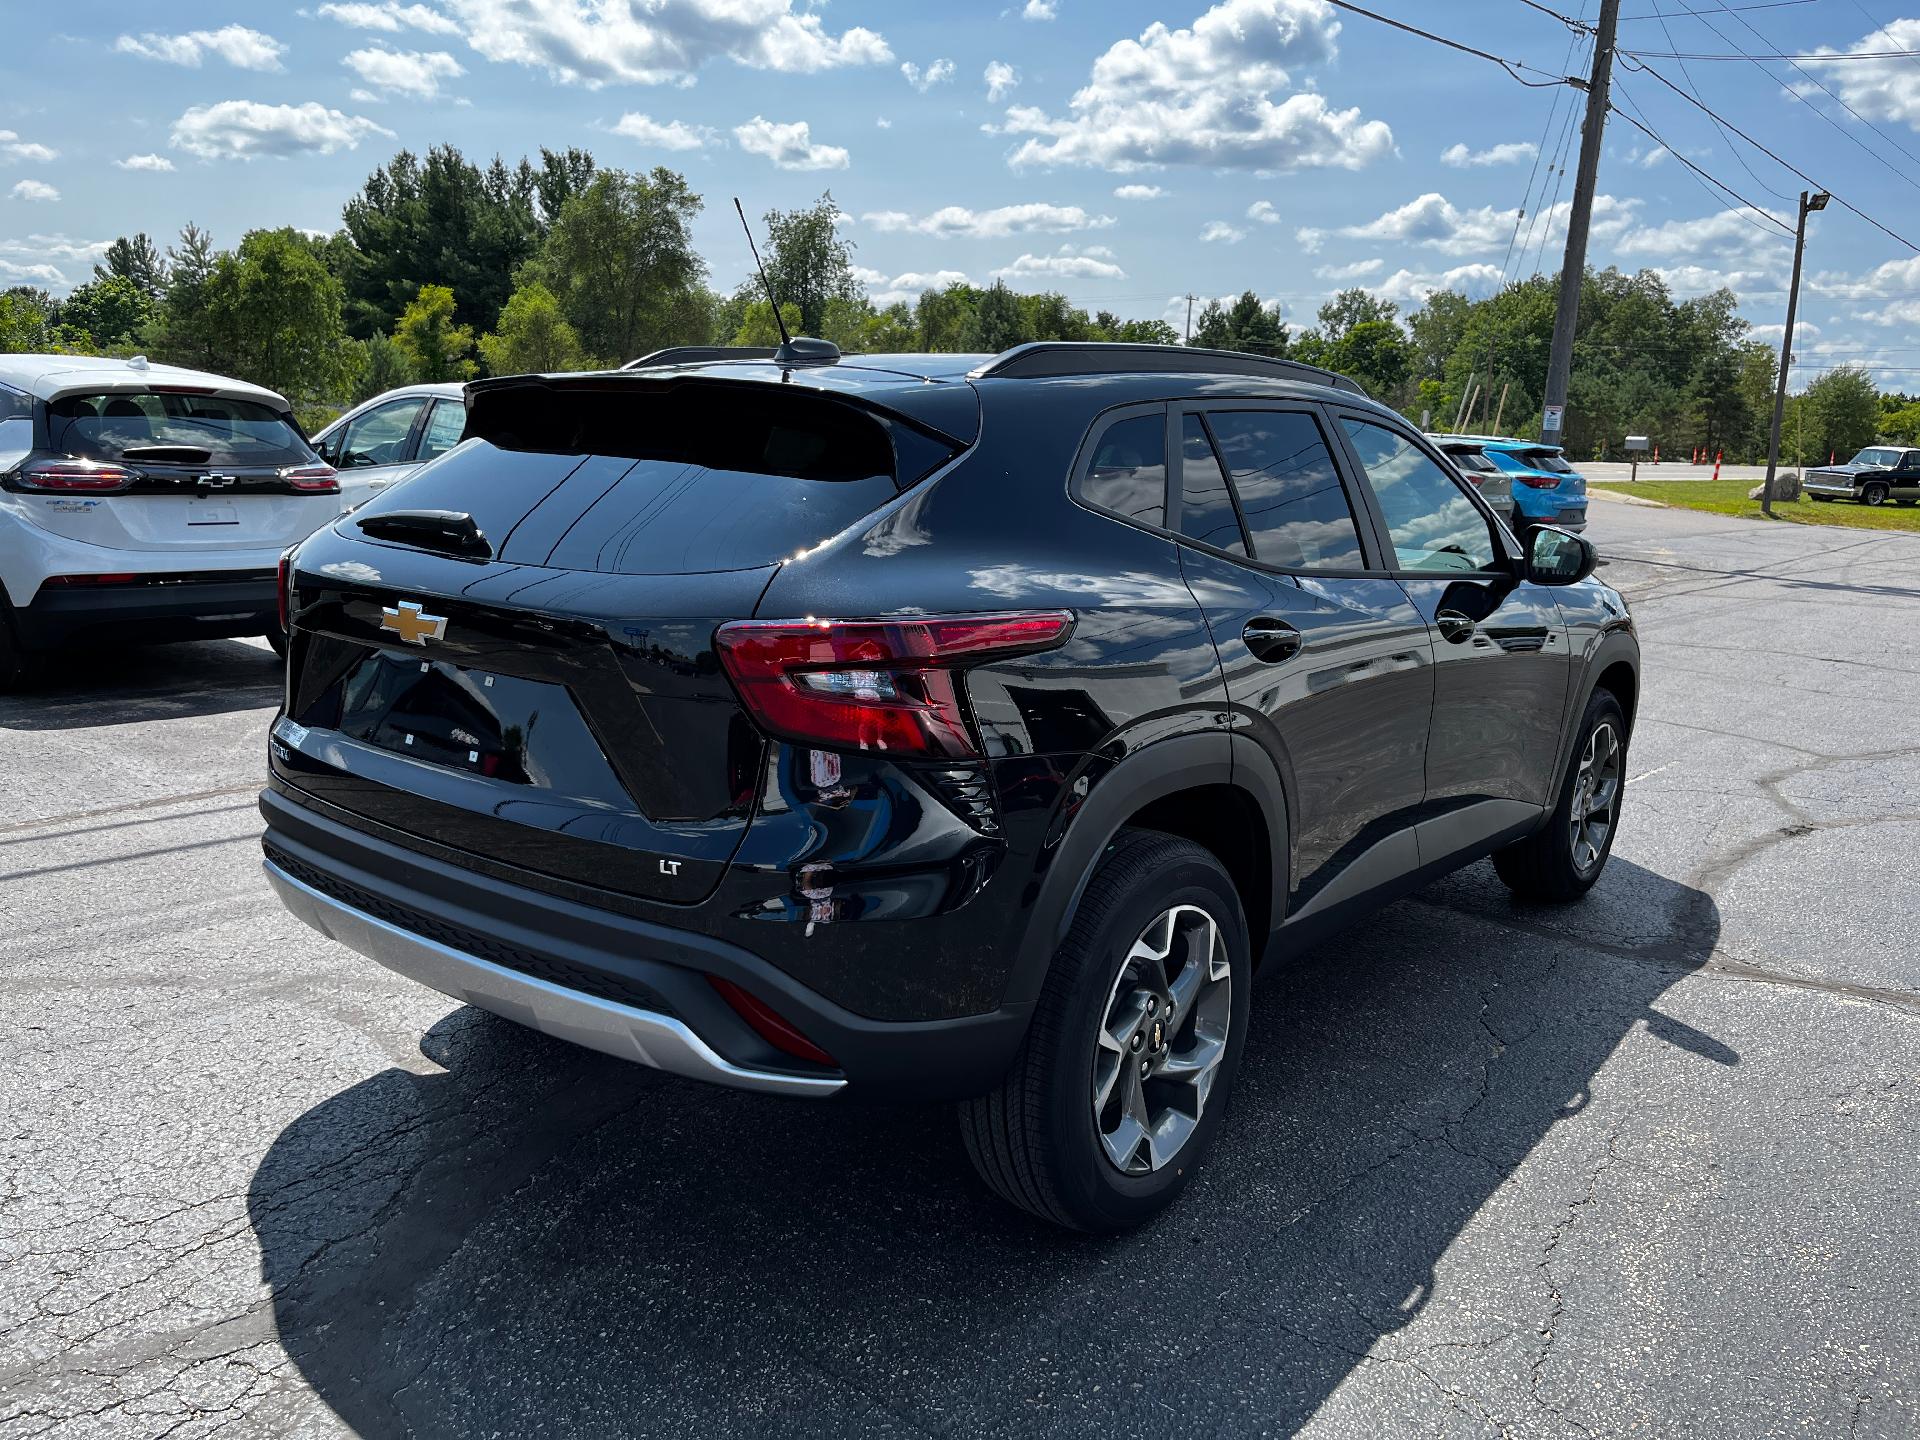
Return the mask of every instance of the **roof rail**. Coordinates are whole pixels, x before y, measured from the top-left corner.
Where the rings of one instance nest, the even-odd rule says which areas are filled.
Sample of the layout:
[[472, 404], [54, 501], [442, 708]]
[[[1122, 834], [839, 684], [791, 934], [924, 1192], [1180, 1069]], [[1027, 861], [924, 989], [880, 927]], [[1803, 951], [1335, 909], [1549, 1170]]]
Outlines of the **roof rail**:
[[1006, 350], [970, 373], [970, 378], [1021, 378], [1139, 372], [1158, 372], [1249, 375], [1291, 379], [1328, 386], [1370, 399], [1362, 386], [1346, 376], [1305, 363], [1247, 353], [1186, 346], [1097, 342], [1048, 341], [1027, 343]]
[[733, 360], [767, 359], [774, 357], [775, 349], [771, 347], [702, 346], [675, 346], [661, 349], [633, 360], [620, 367], [624, 371], [667, 366]]

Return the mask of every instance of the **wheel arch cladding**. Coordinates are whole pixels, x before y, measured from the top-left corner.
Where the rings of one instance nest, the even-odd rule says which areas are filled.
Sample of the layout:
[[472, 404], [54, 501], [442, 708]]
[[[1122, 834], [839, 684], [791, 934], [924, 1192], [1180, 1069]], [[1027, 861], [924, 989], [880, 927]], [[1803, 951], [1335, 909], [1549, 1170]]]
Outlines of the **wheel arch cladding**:
[[1606, 690], [1613, 694], [1619, 703], [1631, 734], [1635, 716], [1638, 688], [1638, 674], [1632, 663], [1624, 659], [1619, 659], [1606, 666], [1596, 678], [1594, 690]]

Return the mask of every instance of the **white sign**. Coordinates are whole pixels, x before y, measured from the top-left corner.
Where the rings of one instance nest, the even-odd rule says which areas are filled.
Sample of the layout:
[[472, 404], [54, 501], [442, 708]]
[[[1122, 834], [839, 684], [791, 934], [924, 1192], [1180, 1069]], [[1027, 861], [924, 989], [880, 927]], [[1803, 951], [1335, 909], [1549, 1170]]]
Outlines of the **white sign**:
[[1542, 429], [1544, 433], [1557, 433], [1562, 429], [1565, 405], [1549, 405], [1544, 408]]

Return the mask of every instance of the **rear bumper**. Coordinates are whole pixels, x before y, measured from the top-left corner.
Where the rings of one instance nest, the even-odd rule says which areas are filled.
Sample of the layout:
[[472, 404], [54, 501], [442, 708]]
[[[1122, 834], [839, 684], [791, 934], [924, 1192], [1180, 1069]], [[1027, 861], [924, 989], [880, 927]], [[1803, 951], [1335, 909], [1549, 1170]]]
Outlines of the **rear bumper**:
[[183, 579], [163, 574], [144, 576], [134, 583], [65, 587], [43, 585], [29, 604], [15, 611], [20, 637], [30, 650], [54, 650], [75, 641], [92, 638], [158, 642], [265, 634], [277, 624], [277, 588], [273, 572], [241, 571]]
[[[847, 1011], [744, 948], [716, 937], [483, 876], [384, 839], [296, 799], [282, 787], [262, 794], [268, 877], [290, 911], [313, 928], [385, 966], [440, 992], [548, 1034], [678, 1075], [766, 1093], [818, 1097], [841, 1093], [899, 1100], [951, 1099], [984, 1093], [1006, 1073], [1026, 1031], [1028, 1006], [953, 1019], [881, 1021]], [[721, 996], [708, 977], [730, 981], [772, 1008], [837, 1061], [832, 1069], [788, 1056], [769, 1045]], [[914, 935], [904, 926], [897, 931], [903, 959], [911, 955]]]

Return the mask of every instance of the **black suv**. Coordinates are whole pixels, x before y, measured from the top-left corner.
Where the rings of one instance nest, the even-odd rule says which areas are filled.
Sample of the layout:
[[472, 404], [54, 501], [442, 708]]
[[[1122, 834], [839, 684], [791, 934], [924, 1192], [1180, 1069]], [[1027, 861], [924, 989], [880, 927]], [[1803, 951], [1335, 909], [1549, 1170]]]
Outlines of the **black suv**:
[[966, 1145], [985, 1179], [1010, 1202], [1069, 1226], [1112, 1231], [1147, 1219], [1181, 1189], [1216, 1132], [1245, 1035], [1253, 972], [1432, 877], [1488, 855], [1518, 893], [1571, 901], [1602, 873], [1619, 815], [1639, 661], [1632, 623], [1583, 538], [1544, 528], [1522, 549], [1415, 429], [1341, 378], [1302, 366], [1178, 347], [1030, 344], [996, 356], [848, 356], [799, 341], [770, 359], [663, 354], [624, 372], [491, 379], [470, 386], [466, 439], [412, 477], [304, 542], [281, 568], [292, 652], [263, 801], [267, 873], [291, 911], [326, 934], [446, 994], [560, 1037], [671, 1072], [774, 1094], [957, 1100]]

